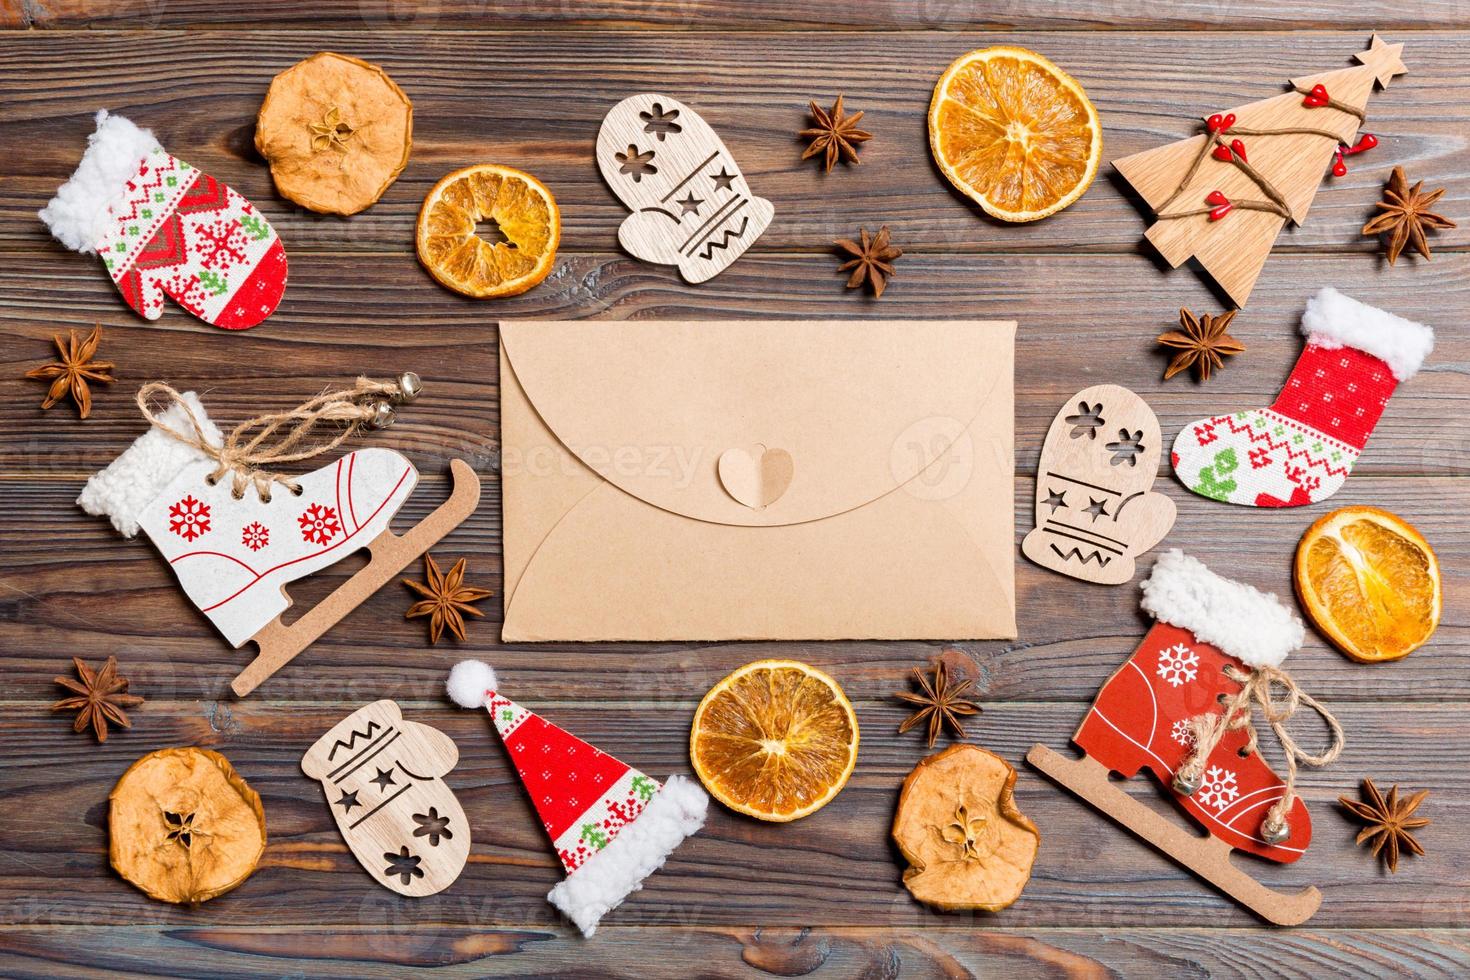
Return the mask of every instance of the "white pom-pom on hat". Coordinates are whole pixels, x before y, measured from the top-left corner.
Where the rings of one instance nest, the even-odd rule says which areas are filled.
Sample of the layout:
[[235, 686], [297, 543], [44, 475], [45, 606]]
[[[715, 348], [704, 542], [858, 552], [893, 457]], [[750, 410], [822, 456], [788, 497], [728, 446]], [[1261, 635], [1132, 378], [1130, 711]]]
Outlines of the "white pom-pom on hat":
[[466, 660], [454, 665], [446, 681], [446, 690], [450, 698], [461, 707], [470, 708], [479, 708], [485, 705], [487, 692], [498, 689], [496, 674], [488, 664], [474, 660]]

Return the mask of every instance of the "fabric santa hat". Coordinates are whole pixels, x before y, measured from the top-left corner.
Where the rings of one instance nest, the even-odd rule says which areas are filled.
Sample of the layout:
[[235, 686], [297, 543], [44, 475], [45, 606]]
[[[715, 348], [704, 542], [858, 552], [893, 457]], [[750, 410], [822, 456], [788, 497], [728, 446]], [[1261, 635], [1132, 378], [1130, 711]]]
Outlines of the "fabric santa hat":
[[568, 875], [547, 896], [586, 936], [592, 936], [602, 916], [619, 905], [688, 837], [703, 826], [709, 796], [691, 780], [674, 774], [663, 785], [581, 740], [500, 694], [494, 670], [480, 661], [462, 661], [451, 670], [446, 686], [450, 698], [464, 708], [486, 707]]

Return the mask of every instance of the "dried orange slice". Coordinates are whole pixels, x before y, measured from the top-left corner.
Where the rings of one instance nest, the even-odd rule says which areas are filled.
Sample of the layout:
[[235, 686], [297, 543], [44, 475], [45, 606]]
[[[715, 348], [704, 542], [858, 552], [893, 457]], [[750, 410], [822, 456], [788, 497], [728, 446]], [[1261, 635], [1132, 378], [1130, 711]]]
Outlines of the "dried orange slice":
[[846, 784], [856, 764], [860, 731], [852, 706], [838, 684], [828, 675], [804, 663], [787, 660], [763, 660], [747, 664], [724, 678], [707, 693], [695, 712], [689, 743], [693, 768], [710, 794], [733, 810], [765, 821], [784, 822], [807, 816], [829, 803]]
[[1094, 179], [1102, 156], [1102, 132], [1097, 113], [1081, 85], [1045, 57], [1023, 48], [1001, 46], [972, 51], [953, 62], [936, 84], [929, 112], [930, 149], [940, 170], [960, 190], [996, 218], [1013, 222], [1034, 221], [1054, 213], [1077, 201]]
[[1414, 527], [1388, 511], [1367, 505], [1338, 509], [1317, 520], [1301, 538], [1295, 557], [1294, 581], [1302, 605], [1317, 628], [1350, 658], [1364, 663], [1400, 659], [1424, 643], [1439, 624], [1442, 604], [1440, 566], [1430, 545]]
[[533, 176], [513, 168], [482, 163], [450, 173], [432, 188], [420, 209], [415, 242], [420, 261], [435, 279], [449, 288], [476, 299], [519, 295], [544, 280], [553, 267], [560, 236], [560, 213], [550, 190]]

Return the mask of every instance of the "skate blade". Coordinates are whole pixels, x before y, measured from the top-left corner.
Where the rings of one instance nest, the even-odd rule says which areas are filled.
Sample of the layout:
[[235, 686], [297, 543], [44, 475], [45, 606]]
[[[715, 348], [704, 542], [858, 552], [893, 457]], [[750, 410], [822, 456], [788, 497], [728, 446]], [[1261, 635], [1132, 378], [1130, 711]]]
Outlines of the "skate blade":
[[372, 555], [369, 563], [313, 608], [289, 626], [283, 625], [278, 617], [251, 637], [259, 646], [259, 654], [232, 682], [231, 687], [237, 697], [244, 697], [291, 660], [474, 512], [480, 498], [480, 483], [472, 468], [461, 459], [451, 460], [453, 487], [450, 497], [422, 521], [401, 537], [386, 529], [367, 545]]
[[1123, 792], [1110, 780], [1108, 768], [1089, 757], [1070, 760], [1037, 743], [1025, 757], [1031, 765], [1145, 841], [1262, 918], [1276, 925], [1293, 926], [1307, 921], [1320, 907], [1322, 896], [1317, 888], [1311, 885], [1291, 894], [1272, 890], [1235, 866], [1229, 859], [1231, 848], [1217, 837], [1202, 839]]

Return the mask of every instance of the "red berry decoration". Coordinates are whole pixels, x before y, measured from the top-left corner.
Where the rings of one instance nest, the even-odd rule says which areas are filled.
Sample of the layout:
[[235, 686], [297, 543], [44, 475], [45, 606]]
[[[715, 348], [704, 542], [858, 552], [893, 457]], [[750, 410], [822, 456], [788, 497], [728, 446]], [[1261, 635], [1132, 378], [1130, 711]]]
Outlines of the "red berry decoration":
[[1244, 144], [1240, 139], [1234, 139], [1229, 147], [1217, 145], [1213, 151], [1214, 158], [1225, 162], [1231, 162], [1232, 155], [1237, 156], [1243, 161], [1248, 161]]
[[1378, 140], [1372, 133], [1364, 133], [1360, 138], [1357, 143], [1351, 146], [1339, 145], [1335, 151], [1331, 171], [1333, 177], [1341, 177], [1346, 175], [1348, 171], [1344, 160], [1346, 156], [1354, 155], [1376, 147]]
[[1212, 190], [1206, 198], [1206, 204], [1213, 206], [1208, 216], [1210, 221], [1216, 221], [1221, 219], [1233, 209], [1233, 204], [1220, 190]]
[[1325, 86], [1319, 83], [1313, 86], [1309, 92], [1303, 99], [1302, 106], [1314, 108], [1326, 106], [1331, 99]]
[[1228, 131], [1236, 122], [1236, 117], [1234, 113], [1218, 114], [1219, 113], [1210, 115], [1207, 120], [1207, 129], [1212, 134]]

